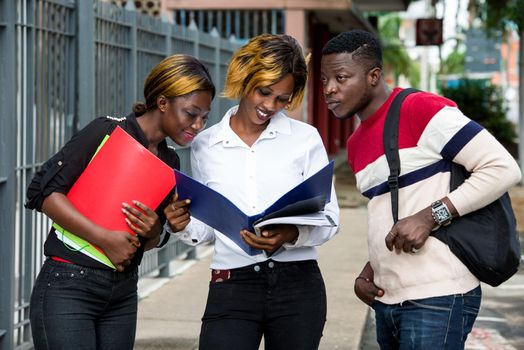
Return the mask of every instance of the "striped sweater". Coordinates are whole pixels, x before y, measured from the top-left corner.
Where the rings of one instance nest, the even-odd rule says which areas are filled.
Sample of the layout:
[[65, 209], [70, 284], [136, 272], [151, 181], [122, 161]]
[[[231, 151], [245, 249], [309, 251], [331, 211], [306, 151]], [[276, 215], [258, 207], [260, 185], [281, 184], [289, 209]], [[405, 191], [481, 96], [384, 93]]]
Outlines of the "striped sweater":
[[[399, 151], [401, 163], [401, 171], [399, 179], [399, 219], [412, 215], [447, 195], [461, 216], [489, 204], [520, 180], [520, 170], [514, 159], [496, 139], [478, 124], [463, 115], [454, 102], [431, 93], [419, 92], [408, 96], [401, 107], [399, 126]], [[396, 88], [382, 106], [371, 116], [363, 121], [347, 142], [348, 161], [355, 174], [358, 188], [364, 196], [370, 199], [368, 206], [368, 243], [370, 263], [374, 271], [374, 283], [385, 291], [382, 302], [392, 304], [404, 301], [466, 292], [476, 287], [480, 283], [459, 260], [454, 256], [446, 245], [431, 236], [417, 254], [396, 253], [386, 249], [385, 238], [393, 224], [390, 195], [387, 183], [389, 168], [384, 153], [382, 134], [387, 111], [394, 97], [402, 89]], [[469, 180], [449, 194], [450, 169], [451, 161], [461, 164], [472, 173]]]

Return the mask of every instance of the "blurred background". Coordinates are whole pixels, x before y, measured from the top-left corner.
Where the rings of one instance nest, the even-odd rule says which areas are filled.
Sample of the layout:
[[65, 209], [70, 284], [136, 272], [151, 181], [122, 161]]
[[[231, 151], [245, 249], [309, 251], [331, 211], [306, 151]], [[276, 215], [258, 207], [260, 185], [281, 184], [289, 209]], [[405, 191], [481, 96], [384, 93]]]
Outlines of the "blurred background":
[[[385, 78], [390, 86], [414, 87], [452, 98], [467, 116], [477, 121], [493, 133], [518, 160], [522, 169], [524, 162], [524, 83], [524, 49], [520, 43], [524, 29], [524, 0], [139, 0], [0, 0], [0, 238], [0, 350], [32, 348], [28, 317], [29, 299], [33, 282], [43, 261], [42, 246], [50, 224], [46, 216], [23, 209], [25, 190], [34, 173], [52, 155], [77, 131], [94, 118], [107, 115], [126, 116], [135, 101], [143, 100], [142, 92], [143, 82], [150, 69], [164, 57], [174, 53], [186, 53], [198, 57], [208, 66], [220, 92], [231, 54], [252, 36], [263, 33], [286, 33], [295, 37], [311, 57], [307, 96], [301, 107], [289, 115], [317, 127], [332, 158], [345, 167], [345, 141], [358, 124], [357, 118], [341, 121], [331, 116], [323, 100], [319, 76], [321, 48], [333, 35], [358, 27], [375, 33], [381, 38], [384, 49]], [[140, 271], [141, 276], [171, 276], [170, 262], [181, 257], [194, 257], [195, 250], [171, 240], [166, 248], [147, 254]], [[208, 126], [217, 122], [234, 102], [216, 97]], [[517, 218], [524, 219], [524, 196], [519, 185], [512, 193]], [[182, 170], [189, 171], [188, 149], [176, 146], [182, 159]], [[342, 176], [352, 185], [351, 172]]]

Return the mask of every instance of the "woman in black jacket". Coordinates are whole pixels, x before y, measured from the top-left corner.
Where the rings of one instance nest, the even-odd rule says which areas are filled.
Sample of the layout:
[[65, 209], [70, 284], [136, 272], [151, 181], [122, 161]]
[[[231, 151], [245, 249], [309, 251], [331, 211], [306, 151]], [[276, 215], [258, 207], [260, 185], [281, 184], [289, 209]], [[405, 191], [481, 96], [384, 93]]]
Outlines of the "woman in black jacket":
[[144, 251], [165, 244], [170, 235], [164, 235], [162, 228], [168, 214], [178, 230], [183, 229], [189, 221], [189, 215], [185, 209], [163, 213], [164, 209], [169, 206], [172, 195], [167, 196], [156, 211], [137, 201], [133, 203], [136, 207], [124, 203], [122, 208], [129, 226], [136, 236], [124, 231], [112, 231], [97, 225], [80, 213], [65, 196], [84, 170], [95, 153], [103, 138], [119, 126], [155, 155], [171, 167], [179, 168], [179, 158], [173, 148], [167, 147], [166, 136], [182, 146], [190, 142], [204, 127], [216, 91], [208, 71], [203, 64], [193, 57], [185, 55], [174, 55], [165, 59], [152, 69], [145, 82], [144, 91], [145, 103], [136, 103], [132, 113], [124, 118], [104, 117], [95, 119], [76, 134], [61, 150], [45, 163], [33, 179], [28, 189], [26, 207], [43, 212], [62, 228], [100, 248], [114, 265], [116, 271], [77, 250], [72, 250], [59, 239], [53, 227], [45, 241], [44, 252], [47, 257], [33, 289], [30, 305], [30, 317], [35, 350], [82, 349], [133, 349], [136, 328], [138, 267]]

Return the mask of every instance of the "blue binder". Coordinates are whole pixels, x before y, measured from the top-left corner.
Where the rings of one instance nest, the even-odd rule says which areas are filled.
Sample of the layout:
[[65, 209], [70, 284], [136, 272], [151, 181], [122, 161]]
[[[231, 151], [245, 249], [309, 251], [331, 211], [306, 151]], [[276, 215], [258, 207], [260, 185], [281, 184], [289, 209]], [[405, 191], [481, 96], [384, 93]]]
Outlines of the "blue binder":
[[309, 214], [324, 210], [325, 204], [330, 202], [333, 175], [334, 161], [330, 161], [326, 166], [293, 188], [262, 212], [256, 215], [248, 216], [223, 195], [175, 169], [176, 183], [176, 190], [180, 199], [191, 199], [190, 209], [191, 216], [207, 224], [228, 237], [248, 254], [253, 256], [262, 252], [249, 246], [241, 239], [240, 232], [243, 228], [254, 233], [253, 224], [271, 218]]

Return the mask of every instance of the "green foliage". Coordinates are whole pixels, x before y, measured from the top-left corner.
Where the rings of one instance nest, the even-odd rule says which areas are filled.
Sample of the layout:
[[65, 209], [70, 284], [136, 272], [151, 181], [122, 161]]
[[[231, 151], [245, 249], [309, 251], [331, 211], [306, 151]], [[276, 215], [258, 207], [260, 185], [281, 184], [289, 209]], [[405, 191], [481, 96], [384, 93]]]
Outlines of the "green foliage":
[[410, 83], [411, 87], [418, 88], [420, 87], [420, 65], [417, 61], [412, 61], [412, 63], [409, 69], [407, 78]]
[[453, 51], [444, 59], [441, 65], [441, 69], [440, 74], [463, 74], [465, 70], [465, 52]]
[[[488, 35], [498, 32], [506, 33], [510, 30], [514, 30], [518, 32], [521, 39], [520, 54], [520, 60], [524, 58], [522, 40], [524, 36], [524, 0], [470, 0], [470, 9], [482, 22]], [[522, 93], [524, 78], [524, 72], [519, 67], [519, 81], [521, 86], [519, 88]], [[514, 156], [517, 154], [516, 147], [507, 144], [505, 145]], [[524, 101], [519, 100], [519, 110], [521, 114], [524, 109], [523, 105]], [[520, 143], [523, 142], [524, 135], [520, 135]], [[510, 151], [512, 147], [516, 150], [514, 152]], [[520, 117], [522, 123], [522, 114]], [[521, 154], [519, 158], [523, 159]]]
[[507, 110], [501, 88], [486, 81], [463, 79], [458, 88], [442, 88], [443, 95], [456, 102], [458, 106], [465, 115], [479, 123], [494, 135], [499, 141], [508, 147], [515, 142], [517, 135], [515, 127], [506, 117]]
[[496, 30], [500, 30], [504, 31], [509, 27], [515, 27], [516, 25], [518, 31], [524, 30], [524, 0], [475, 0], [475, 6], [477, 15], [485, 25], [487, 29], [491, 31]]
[[397, 14], [387, 14], [379, 17], [379, 31], [378, 29], [383, 46], [383, 59], [386, 70], [391, 71], [397, 80], [400, 75], [405, 75], [413, 87], [418, 87], [419, 83], [419, 68], [418, 63], [414, 62], [409, 56], [399, 36], [400, 18]]

